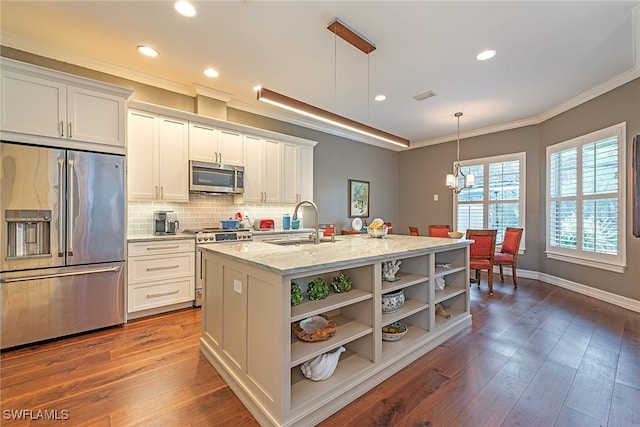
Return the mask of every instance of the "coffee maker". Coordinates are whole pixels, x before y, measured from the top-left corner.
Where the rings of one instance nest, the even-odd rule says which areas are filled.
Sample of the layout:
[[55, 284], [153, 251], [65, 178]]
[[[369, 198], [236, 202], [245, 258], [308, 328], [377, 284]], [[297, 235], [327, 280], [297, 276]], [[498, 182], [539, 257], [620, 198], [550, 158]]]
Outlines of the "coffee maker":
[[177, 230], [179, 227], [179, 222], [177, 219], [176, 214], [171, 211], [156, 211], [154, 214], [154, 235], [171, 235], [176, 234]]

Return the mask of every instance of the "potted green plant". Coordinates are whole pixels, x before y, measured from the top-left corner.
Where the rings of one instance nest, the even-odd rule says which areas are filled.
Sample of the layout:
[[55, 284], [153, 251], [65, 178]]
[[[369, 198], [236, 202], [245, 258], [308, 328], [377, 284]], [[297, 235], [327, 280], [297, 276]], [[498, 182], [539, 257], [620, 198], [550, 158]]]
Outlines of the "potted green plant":
[[332, 278], [332, 282], [331, 283], [333, 288], [336, 293], [348, 292], [352, 287], [352, 282], [351, 278], [343, 273], [341, 273]]
[[303, 300], [303, 296], [300, 287], [296, 282], [292, 281], [291, 286], [291, 305], [294, 306], [300, 304]]
[[324, 279], [319, 277], [308, 283], [308, 289], [307, 293], [310, 300], [318, 300], [326, 298], [329, 292], [329, 288]]

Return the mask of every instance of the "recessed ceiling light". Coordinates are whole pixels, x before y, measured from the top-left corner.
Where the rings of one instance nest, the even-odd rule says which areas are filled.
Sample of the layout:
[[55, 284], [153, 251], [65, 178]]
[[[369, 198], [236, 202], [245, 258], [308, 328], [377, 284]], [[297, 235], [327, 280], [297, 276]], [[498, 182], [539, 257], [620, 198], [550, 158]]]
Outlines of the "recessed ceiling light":
[[215, 69], [211, 68], [208, 68], [204, 70], [204, 73], [206, 76], [214, 78], [219, 76], [219, 74]]
[[148, 46], [140, 45], [137, 48], [139, 52], [146, 56], [153, 57], [154, 57], [158, 56], [158, 52], [154, 49]]
[[497, 54], [496, 50], [486, 50], [477, 54], [476, 58], [478, 61], [482, 61], [487, 60], [492, 58]]
[[375, 101], [382, 101], [386, 100], [386, 96], [381, 94], [374, 97]]
[[177, 1], [174, 6], [177, 11], [182, 15], [188, 17], [192, 17], [196, 15], [196, 11], [193, 5], [187, 1], [181, 0], [182, 1]]

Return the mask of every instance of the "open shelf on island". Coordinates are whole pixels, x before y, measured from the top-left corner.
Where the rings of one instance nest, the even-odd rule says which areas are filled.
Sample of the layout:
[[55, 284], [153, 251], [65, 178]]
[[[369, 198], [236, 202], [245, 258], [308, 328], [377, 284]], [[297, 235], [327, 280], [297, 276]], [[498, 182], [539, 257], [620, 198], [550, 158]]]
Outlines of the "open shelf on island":
[[313, 381], [304, 377], [299, 366], [295, 366], [291, 368], [291, 410], [295, 412], [299, 408], [304, 405], [317, 405], [320, 401], [336, 399], [329, 394], [331, 391], [340, 390], [347, 384], [351, 382], [365, 371], [373, 366], [373, 362], [359, 354], [348, 350], [341, 354], [337, 367], [333, 375], [324, 381]]
[[293, 322], [298, 321], [311, 316], [340, 308], [355, 303], [373, 298], [372, 292], [369, 292], [358, 289], [352, 289], [351, 291], [342, 293], [336, 293], [330, 292], [328, 296], [325, 299], [313, 301], [306, 300], [299, 305], [291, 307], [291, 321]]
[[442, 290], [435, 290], [435, 304], [446, 300], [458, 295], [465, 293], [466, 289], [461, 287], [459, 287], [452, 285], [448, 285]]
[[330, 316], [337, 324], [336, 332], [334, 336], [325, 341], [309, 342], [303, 341], [296, 337], [295, 334], [291, 333], [291, 366], [295, 366], [318, 355], [325, 353], [329, 351], [372, 332], [373, 330], [371, 326], [343, 316]]

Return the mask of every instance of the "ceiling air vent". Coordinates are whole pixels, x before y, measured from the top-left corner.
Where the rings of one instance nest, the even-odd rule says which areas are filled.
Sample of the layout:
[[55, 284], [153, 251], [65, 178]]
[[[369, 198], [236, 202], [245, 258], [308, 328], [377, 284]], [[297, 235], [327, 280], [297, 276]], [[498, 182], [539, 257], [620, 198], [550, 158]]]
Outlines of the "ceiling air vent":
[[413, 97], [416, 101], [422, 101], [431, 97], [436, 96], [436, 93], [432, 91], [428, 91], [421, 94], [417, 95]]

